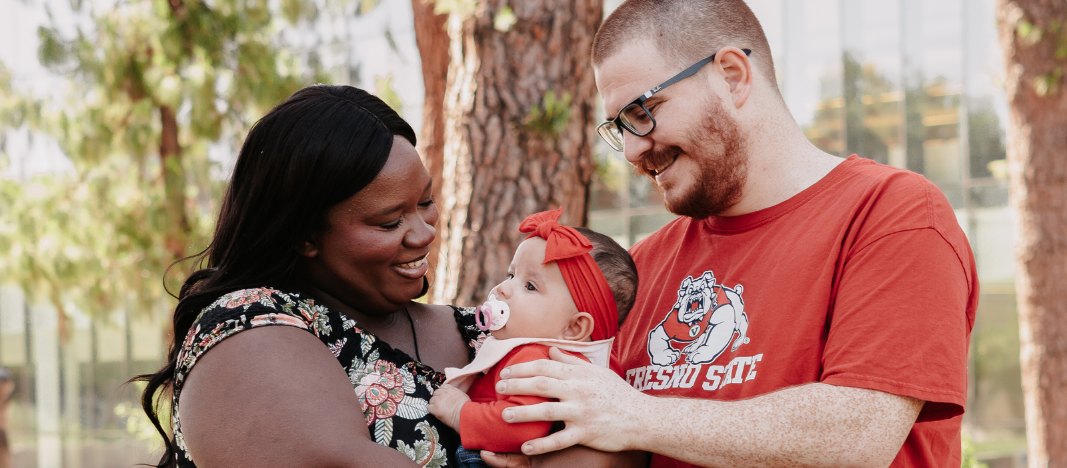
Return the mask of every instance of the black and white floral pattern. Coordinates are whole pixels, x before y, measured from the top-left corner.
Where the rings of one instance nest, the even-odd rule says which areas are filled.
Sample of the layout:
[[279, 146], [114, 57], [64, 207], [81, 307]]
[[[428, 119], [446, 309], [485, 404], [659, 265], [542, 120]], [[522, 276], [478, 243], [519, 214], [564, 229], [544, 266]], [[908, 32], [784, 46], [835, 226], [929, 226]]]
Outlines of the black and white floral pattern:
[[[455, 466], [454, 453], [459, 444], [458, 435], [427, 412], [428, 401], [434, 390], [444, 382], [444, 375], [421, 363], [360, 328], [354, 320], [315, 303], [314, 299], [270, 288], [239, 290], [225, 295], [203, 310], [190, 330], [179, 352], [173, 394], [173, 432], [178, 451], [177, 462], [181, 468], [196, 467], [184, 444], [179, 413], [179, 398], [184, 380], [195, 363], [208, 349], [228, 337], [247, 329], [263, 326], [282, 325], [304, 329], [318, 337], [337, 359], [348, 375], [359, 400], [371, 438], [379, 444], [394, 448], [422, 466], [431, 468]], [[488, 335], [478, 329], [475, 323], [473, 309], [452, 307], [458, 326], [472, 358], [476, 350]]]

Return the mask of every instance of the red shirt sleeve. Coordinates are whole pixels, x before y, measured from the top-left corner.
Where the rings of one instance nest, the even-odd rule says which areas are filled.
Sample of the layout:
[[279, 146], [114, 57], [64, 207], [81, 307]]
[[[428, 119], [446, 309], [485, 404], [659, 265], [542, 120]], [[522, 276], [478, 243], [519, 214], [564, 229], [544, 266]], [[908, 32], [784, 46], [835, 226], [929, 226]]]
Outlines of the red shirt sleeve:
[[548, 347], [540, 345], [526, 345], [515, 349], [473, 384], [468, 393], [473, 400], [462, 407], [460, 418], [460, 434], [463, 447], [469, 450], [488, 450], [499, 453], [520, 452], [521, 445], [526, 441], [547, 435], [551, 431], [552, 422], [506, 423], [502, 418], [502, 410], [508, 407], [541, 403], [551, 400], [535, 396], [499, 395], [495, 393], [495, 384], [500, 381], [499, 372], [510, 365], [542, 359], [550, 359], [548, 355]]
[[848, 259], [841, 278], [824, 351], [822, 381], [829, 384], [868, 388], [927, 401], [918, 420], [940, 419], [961, 414], [965, 405], [967, 381], [967, 355], [970, 325], [974, 317], [960, 312], [967, 310], [973, 313], [972, 290], [976, 285], [969, 284], [968, 265], [937, 230], [928, 228], [903, 231], [888, 235], [863, 248]]

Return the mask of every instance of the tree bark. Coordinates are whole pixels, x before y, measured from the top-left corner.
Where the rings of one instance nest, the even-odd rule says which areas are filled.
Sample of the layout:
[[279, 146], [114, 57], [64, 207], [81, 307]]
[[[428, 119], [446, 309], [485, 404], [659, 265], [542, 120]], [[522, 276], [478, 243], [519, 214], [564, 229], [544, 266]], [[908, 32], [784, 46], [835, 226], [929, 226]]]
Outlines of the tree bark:
[[1067, 289], [1061, 285], [1067, 273], [1067, 87], [1063, 77], [1067, 72], [1067, 56], [1057, 57], [1057, 49], [1067, 50], [1067, 3], [1062, 0], [997, 0], [998, 32], [1007, 67], [1005, 85], [1010, 107], [1007, 154], [1009, 167], [1011, 205], [1016, 214], [1016, 284], [1020, 326], [1022, 379], [1025, 405], [1030, 468], [1067, 466]]
[[175, 261], [185, 257], [188, 238], [190, 227], [185, 208], [186, 199], [185, 192], [186, 178], [181, 159], [181, 148], [178, 138], [178, 126], [174, 112], [169, 106], [161, 105], [160, 110], [161, 121], [160, 150], [160, 155], [165, 197], [164, 205], [168, 221], [168, 233], [166, 239], [166, 247]]
[[[186, 254], [188, 241], [191, 229], [186, 211], [186, 198], [185, 193], [186, 177], [182, 161], [182, 150], [179, 140], [179, 129], [174, 109], [167, 105], [159, 104], [161, 123], [160, 146], [160, 157], [164, 188], [164, 209], [167, 214], [168, 228], [166, 239], [166, 247], [174, 261], [184, 258]], [[169, 0], [168, 5], [175, 20], [184, 19], [188, 13], [183, 0]], [[183, 46], [192, 49], [192, 39], [183, 33]]]
[[[411, 0], [414, 16], [414, 26], [417, 46], [420, 52], [424, 87], [423, 117], [417, 150], [433, 180], [433, 198], [440, 204], [441, 195], [444, 155], [444, 102], [449, 64], [449, 36], [446, 28], [448, 15], [435, 13], [435, 0]], [[428, 256], [429, 264], [436, 267], [442, 238], [438, 236], [431, 245]], [[429, 294], [432, 298], [436, 281], [431, 281]]]
[[[451, 13], [448, 25], [451, 61], [445, 105], [445, 140], [440, 229], [442, 249], [437, 268], [438, 289], [432, 298], [434, 302], [470, 305], [481, 303], [492, 286], [503, 280], [515, 248], [526, 236], [517, 231], [522, 218], [534, 212], [564, 207], [563, 224], [585, 225], [589, 187], [595, 167], [593, 155], [595, 82], [588, 57], [593, 36], [602, 18], [602, 0], [547, 0], [536, 2], [507, 2], [503, 0], [476, 0], [472, 14]], [[551, 106], [552, 97], [571, 100], [567, 106]], [[508, 5], [513, 9], [514, 23], [509, 22]]]

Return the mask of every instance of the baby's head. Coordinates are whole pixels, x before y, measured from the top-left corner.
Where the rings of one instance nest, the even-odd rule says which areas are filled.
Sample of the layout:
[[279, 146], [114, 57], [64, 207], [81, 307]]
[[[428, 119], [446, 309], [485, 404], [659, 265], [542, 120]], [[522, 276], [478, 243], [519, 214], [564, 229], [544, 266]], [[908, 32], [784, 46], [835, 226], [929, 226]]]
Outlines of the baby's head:
[[627, 251], [609, 237], [584, 228], [562, 227], [556, 223], [562, 209], [530, 215], [520, 226], [520, 231], [533, 233], [518, 247], [508, 270], [508, 277], [490, 292], [490, 304], [493, 299], [505, 303], [509, 314], [503, 327], [491, 332], [496, 339], [519, 338], [538, 338], [586, 341], [612, 338], [633, 304], [637, 288], [637, 272], [633, 261]]

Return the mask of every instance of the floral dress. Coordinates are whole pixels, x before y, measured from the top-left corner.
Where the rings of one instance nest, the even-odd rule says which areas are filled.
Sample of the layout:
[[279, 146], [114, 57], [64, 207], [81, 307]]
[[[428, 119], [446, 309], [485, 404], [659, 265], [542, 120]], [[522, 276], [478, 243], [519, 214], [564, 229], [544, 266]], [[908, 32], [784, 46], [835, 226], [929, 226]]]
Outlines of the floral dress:
[[[185, 378], [196, 362], [206, 351], [224, 339], [244, 330], [262, 326], [283, 325], [304, 329], [316, 336], [327, 346], [347, 373], [358, 397], [371, 438], [379, 444], [394, 448], [422, 466], [434, 468], [455, 466], [454, 453], [459, 445], [459, 435], [428, 413], [428, 402], [433, 391], [443, 383], [445, 375], [421, 363], [360, 328], [354, 320], [315, 303], [314, 299], [269, 288], [238, 290], [225, 295], [203, 310], [188, 333], [179, 353], [173, 389], [173, 429], [178, 468], [196, 467], [184, 443], [179, 414], [179, 398]], [[487, 335], [476, 327], [473, 309], [453, 307], [458, 329], [468, 345], [471, 358]]]

